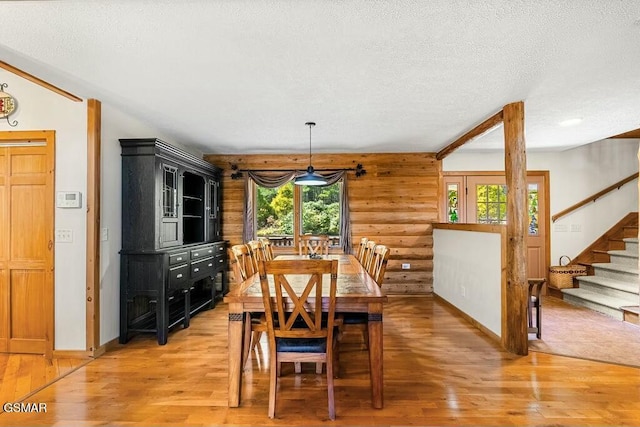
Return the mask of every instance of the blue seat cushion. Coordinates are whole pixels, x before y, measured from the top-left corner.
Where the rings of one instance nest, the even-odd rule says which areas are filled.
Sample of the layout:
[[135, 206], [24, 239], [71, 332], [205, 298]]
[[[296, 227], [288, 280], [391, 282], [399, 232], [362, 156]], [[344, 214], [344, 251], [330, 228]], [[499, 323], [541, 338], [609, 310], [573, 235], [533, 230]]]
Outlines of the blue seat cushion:
[[346, 312], [348, 313], [341, 313], [343, 316], [343, 324], [364, 324], [368, 323], [368, 313]]
[[314, 353], [326, 353], [326, 338], [276, 338], [276, 352]]

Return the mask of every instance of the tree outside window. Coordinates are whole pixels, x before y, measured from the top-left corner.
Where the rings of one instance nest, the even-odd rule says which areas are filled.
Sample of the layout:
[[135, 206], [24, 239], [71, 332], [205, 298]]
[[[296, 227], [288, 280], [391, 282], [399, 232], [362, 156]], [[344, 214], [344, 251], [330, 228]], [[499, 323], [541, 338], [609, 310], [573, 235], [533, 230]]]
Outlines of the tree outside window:
[[[290, 182], [278, 188], [268, 188], [257, 186], [256, 197], [256, 228], [258, 237], [292, 238], [298, 234], [326, 234], [333, 237], [334, 244], [339, 244], [340, 226], [340, 199], [341, 183], [325, 186], [296, 186]], [[300, 200], [300, 209], [295, 209], [295, 200]], [[294, 226], [299, 223], [299, 227]]]

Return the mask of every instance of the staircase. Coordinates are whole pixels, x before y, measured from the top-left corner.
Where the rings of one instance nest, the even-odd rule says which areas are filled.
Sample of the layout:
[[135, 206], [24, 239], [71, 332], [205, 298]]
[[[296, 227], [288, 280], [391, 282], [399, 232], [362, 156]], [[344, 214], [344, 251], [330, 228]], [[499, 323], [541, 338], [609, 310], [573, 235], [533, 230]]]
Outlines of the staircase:
[[[635, 220], [626, 218], [608, 232], [586, 251], [588, 255], [583, 252], [574, 261], [587, 266], [589, 275], [576, 277], [578, 287], [574, 288], [562, 289], [562, 297], [566, 302], [591, 309], [621, 320], [628, 320], [628, 311], [637, 311], [640, 300], [639, 292], [640, 284], [638, 265], [639, 251], [637, 213], [633, 213]], [[601, 249], [605, 244], [607, 249]]]

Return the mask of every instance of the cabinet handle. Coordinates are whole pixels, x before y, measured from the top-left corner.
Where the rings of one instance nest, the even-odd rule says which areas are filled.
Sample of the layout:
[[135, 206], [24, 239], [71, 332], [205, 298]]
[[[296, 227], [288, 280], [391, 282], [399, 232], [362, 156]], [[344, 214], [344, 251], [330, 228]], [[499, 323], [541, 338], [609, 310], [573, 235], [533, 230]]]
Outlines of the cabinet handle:
[[208, 267], [212, 267], [213, 263], [210, 263], [209, 262]]
[[184, 259], [182, 257], [178, 257], [177, 259], [176, 257], [176, 261], [181, 261]]
[[213, 252], [212, 248], [211, 250], [210, 248], [208, 251], [209, 254]]
[[179, 274], [175, 277], [177, 278], [178, 278], [178, 279], [183, 277], [183, 274]]
[[199, 268], [193, 268], [195, 269], [192, 271], [197, 272], [199, 271]]
[[220, 258], [219, 263], [223, 263], [224, 261], [225, 260], [221, 259]]
[[194, 257], [198, 257], [199, 255], [199, 253], [194, 253]]

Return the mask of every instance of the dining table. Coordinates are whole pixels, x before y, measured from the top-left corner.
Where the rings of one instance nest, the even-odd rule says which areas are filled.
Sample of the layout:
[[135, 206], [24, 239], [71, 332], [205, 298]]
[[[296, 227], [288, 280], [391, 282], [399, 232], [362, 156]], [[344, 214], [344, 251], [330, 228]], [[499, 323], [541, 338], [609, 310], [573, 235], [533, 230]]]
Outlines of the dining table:
[[[381, 288], [368, 273], [355, 256], [348, 254], [322, 255], [322, 259], [338, 259], [338, 270], [336, 296], [336, 313], [367, 313], [368, 332], [369, 340], [368, 346], [372, 408], [383, 408], [383, 308], [388, 299]], [[229, 364], [228, 375], [228, 407], [239, 407], [241, 402], [243, 339], [245, 329], [246, 313], [265, 313], [259, 275], [254, 274], [231, 290], [224, 298], [229, 310], [228, 335]], [[308, 255], [281, 255], [274, 258], [278, 260], [311, 259]], [[328, 306], [328, 294], [325, 303], [323, 295], [323, 309]]]

